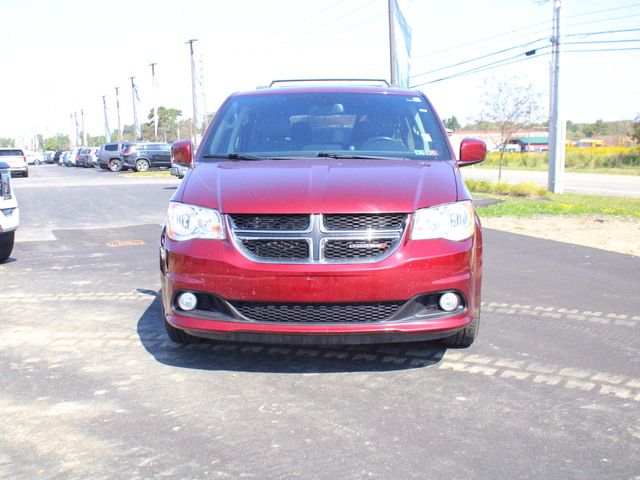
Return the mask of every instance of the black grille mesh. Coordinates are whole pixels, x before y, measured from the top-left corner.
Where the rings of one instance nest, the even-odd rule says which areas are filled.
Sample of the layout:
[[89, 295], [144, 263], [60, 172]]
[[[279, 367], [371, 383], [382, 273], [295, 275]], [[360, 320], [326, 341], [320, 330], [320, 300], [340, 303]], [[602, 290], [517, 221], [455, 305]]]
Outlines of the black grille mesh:
[[309, 259], [309, 244], [304, 240], [287, 240], [253, 239], [243, 239], [242, 245], [255, 256], [261, 258], [284, 259]]
[[328, 259], [369, 259], [383, 255], [392, 247], [394, 240], [390, 239], [376, 239], [371, 241], [349, 240], [333, 240], [325, 242], [324, 257]]
[[405, 215], [400, 214], [329, 214], [324, 216], [324, 227], [328, 230], [347, 230], [351, 231], [366, 230], [377, 230], [402, 229]]
[[365, 304], [272, 304], [248, 302], [238, 302], [232, 304], [241, 314], [252, 321], [261, 322], [286, 323], [364, 323], [379, 322], [389, 318], [402, 306], [404, 302], [385, 302]]
[[310, 219], [309, 215], [303, 214], [271, 215], [234, 214], [230, 216], [237, 230], [270, 230], [274, 231], [295, 230], [304, 230], [308, 228], [310, 223]]

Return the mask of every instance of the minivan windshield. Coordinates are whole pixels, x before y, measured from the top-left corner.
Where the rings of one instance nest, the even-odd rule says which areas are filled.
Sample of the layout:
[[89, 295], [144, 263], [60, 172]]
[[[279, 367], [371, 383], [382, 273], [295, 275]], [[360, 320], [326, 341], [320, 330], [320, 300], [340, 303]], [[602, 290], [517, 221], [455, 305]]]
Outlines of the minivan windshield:
[[310, 92], [309, 91], [237, 95], [227, 100], [218, 114], [212, 129], [201, 149], [201, 157], [206, 161], [218, 161], [227, 156], [249, 155], [271, 158], [308, 157], [320, 156], [330, 158], [407, 158], [419, 160], [450, 160], [451, 156], [439, 124], [429, 105], [421, 95], [380, 92]]

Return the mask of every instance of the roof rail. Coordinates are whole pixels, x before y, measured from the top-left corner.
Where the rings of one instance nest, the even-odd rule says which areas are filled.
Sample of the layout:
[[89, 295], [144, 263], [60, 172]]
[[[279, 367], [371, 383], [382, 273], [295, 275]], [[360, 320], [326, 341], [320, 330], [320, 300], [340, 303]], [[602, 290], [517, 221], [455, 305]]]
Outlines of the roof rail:
[[367, 83], [375, 83], [382, 84], [388, 87], [390, 86], [389, 82], [384, 79], [358, 78], [346, 78], [348, 79], [340, 78], [326, 78], [322, 79], [283, 79], [273, 80], [268, 87], [272, 87], [277, 84], [288, 83], [295, 83], [306, 82], [304, 83], [323, 82], [358, 83], [366, 82]]

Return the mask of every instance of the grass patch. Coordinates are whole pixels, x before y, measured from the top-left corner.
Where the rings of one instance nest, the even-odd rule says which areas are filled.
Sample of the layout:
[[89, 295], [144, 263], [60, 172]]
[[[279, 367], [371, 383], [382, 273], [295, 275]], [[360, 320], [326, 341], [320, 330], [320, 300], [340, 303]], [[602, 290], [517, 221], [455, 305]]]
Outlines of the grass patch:
[[506, 216], [529, 217], [537, 215], [571, 215], [575, 216], [592, 215], [617, 216], [629, 218], [640, 219], [640, 199], [610, 196], [604, 196], [569, 194], [556, 195], [547, 191], [542, 187], [532, 184], [510, 184], [468, 180], [465, 182], [472, 193], [477, 197], [500, 199], [500, 203], [480, 208], [481, 216], [489, 217]]
[[503, 182], [495, 183], [482, 180], [467, 179], [465, 182], [467, 186], [472, 192], [481, 193], [488, 193], [506, 196], [543, 198], [548, 198], [549, 192], [543, 187], [533, 183], [508, 184]]
[[146, 177], [157, 178], [178, 178], [171, 175], [169, 169], [165, 170], [150, 170], [143, 172], [135, 172], [131, 171], [124, 174], [124, 176], [134, 178]]
[[[565, 169], [572, 172], [605, 173], [636, 175], [640, 175], [640, 147], [610, 147], [588, 148], [576, 148], [570, 147], [566, 149], [565, 162]], [[541, 153], [531, 152], [516, 153], [512, 152], [505, 152], [503, 158], [503, 168], [518, 170], [534, 170], [539, 171], [548, 170], [548, 152]], [[485, 161], [476, 167], [480, 168], [498, 168], [500, 155], [498, 152], [489, 152]]]

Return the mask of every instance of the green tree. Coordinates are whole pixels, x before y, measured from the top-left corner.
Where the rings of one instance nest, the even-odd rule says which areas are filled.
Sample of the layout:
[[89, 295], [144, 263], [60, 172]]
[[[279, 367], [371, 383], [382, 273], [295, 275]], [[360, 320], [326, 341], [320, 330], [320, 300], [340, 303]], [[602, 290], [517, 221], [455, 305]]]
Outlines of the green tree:
[[454, 132], [462, 128], [454, 114], [451, 118], [445, 119], [444, 123], [445, 127], [453, 131]]
[[106, 143], [105, 137], [104, 135], [100, 135], [96, 136], [88, 135], [87, 138], [87, 146], [92, 146], [96, 147]]
[[640, 115], [638, 116], [637, 116], [632, 126], [631, 136], [637, 144], [640, 144]]
[[43, 146], [44, 150], [53, 151], [64, 150], [70, 147], [70, 141], [68, 135], [64, 135], [59, 133], [52, 137], [44, 139]]
[[0, 147], [5, 148], [9, 147], [7, 148], [15, 147], [15, 140], [12, 138], [8, 138], [0, 137]]
[[481, 119], [495, 124], [499, 133], [499, 163], [498, 182], [501, 181], [503, 158], [506, 145], [514, 138], [514, 134], [519, 130], [528, 128], [541, 118], [540, 103], [540, 93], [534, 90], [533, 86], [516, 77], [511, 78], [492, 78], [485, 80], [482, 97], [483, 109], [481, 113]]
[[[166, 142], [176, 140], [177, 136], [178, 117], [182, 115], [182, 110], [160, 106], [157, 110], [158, 116], [158, 136]], [[147, 125], [150, 129], [145, 129], [153, 138], [154, 132], [154, 113], [152, 108], [148, 116], [149, 121]]]

